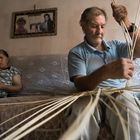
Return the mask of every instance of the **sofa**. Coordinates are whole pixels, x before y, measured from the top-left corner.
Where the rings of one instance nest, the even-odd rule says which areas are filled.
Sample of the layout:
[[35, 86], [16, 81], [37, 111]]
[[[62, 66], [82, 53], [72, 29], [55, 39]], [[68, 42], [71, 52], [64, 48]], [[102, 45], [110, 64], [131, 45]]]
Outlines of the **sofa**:
[[[67, 66], [67, 55], [65, 54], [59, 54], [57, 55], [46, 55], [42, 56], [38, 55], [34, 56], [12, 56], [10, 60], [12, 65], [16, 67], [21, 71], [22, 77], [23, 88], [21, 92], [14, 94], [10, 94], [9, 93], [8, 98], [1, 98], [0, 101], [0, 123], [1, 123], [12, 117], [25, 111], [36, 106], [42, 104], [40, 103], [30, 104], [26, 104], [26, 102], [31, 102], [45, 99], [50, 98], [52, 98], [58, 95], [60, 96], [64, 96], [76, 91], [73, 84], [69, 80]], [[26, 140], [57, 140], [60, 135], [61, 135], [63, 130], [64, 130], [63, 111], [62, 113], [50, 121], [46, 124], [32, 132], [28, 135], [23, 138]], [[31, 115], [32, 111], [31, 113], [25, 114], [10, 121], [0, 126], [0, 132], [1, 134], [16, 124], [24, 119], [28, 116]]]
[[[22, 91], [16, 94], [13, 94], [7, 98], [1, 98], [0, 101], [0, 134], [1, 134], [16, 124], [32, 114], [34, 112], [27, 113], [13, 119], [9, 119], [16, 115], [17, 115], [23, 112], [36, 106], [41, 104], [40, 102], [32, 103], [30, 102], [47, 99], [59, 96], [66, 96], [76, 92], [76, 90], [73, 84], [69, 80], [67, 65], [67, 55], [65, 54], [55, 54], [53, 55], [47, 55], [25, 56], [16, 56], [11, 57], [11, 64], [16, 67], [21, 71], [22, 75], [23, 88]], [[65, 111], [62, 111], [61, 113], [52, 119], [48, 122], [41, 126], [24, 137], [23, 140], [57, 140], [63, 133], [66, 129], [67, 127], [65, 124], [66, 117], [65, 115]], [[137, 69], [136, 70], [134, 74], [134, 78], [128, 83], [132, 84], [137, 83], [140, 79], [140, 61], [139, 59], [133, 62], [135, 63]], [[112, 136], [109, 128], [105, 127], [103, 127], [100, 133], [99, 140], [103, 138], [107, 140], [112, 139]], [[2, 124], [2, 122], [6, 121], [8, 119], [11, 121], [5, 122], [7, 123]]]

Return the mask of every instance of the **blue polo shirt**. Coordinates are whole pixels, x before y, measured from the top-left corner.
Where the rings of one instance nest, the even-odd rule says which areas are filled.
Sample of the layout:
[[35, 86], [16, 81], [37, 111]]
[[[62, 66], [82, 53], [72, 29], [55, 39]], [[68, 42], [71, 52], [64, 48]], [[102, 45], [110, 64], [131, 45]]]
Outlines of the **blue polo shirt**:
[[[127, 44], [126, 43], [115, 40], [111, 41], [103, 41], [104, 44], [106, 48], [105, 51], [100, 51], [96, 49], [91, 46], [85, 41], [81, 43], [75, 47], [70, 50], [68, 57], [68, 68], [70, 80], [73, 82], [73, 81], [72, 77], [80, 75], [84, 76], [90, 74], [104, 65], [111, 62], [121, 58], [127, 58], [128, 56]], [[98, 86], [99, 87], [117, 87], [117, 88], [126, 86], [125, 85], [126, 81], [125, 79], [107, 79], [106, 81], [102, 81]]]

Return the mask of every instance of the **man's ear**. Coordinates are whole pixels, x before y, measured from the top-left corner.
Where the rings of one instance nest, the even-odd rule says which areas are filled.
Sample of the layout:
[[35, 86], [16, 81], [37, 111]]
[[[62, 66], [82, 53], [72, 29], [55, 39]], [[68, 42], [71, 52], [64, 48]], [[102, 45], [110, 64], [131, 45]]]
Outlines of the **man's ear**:
[[85, 29], [86, 27], [85, 23], [80, 23], [80, 25], [82, 29], [83, 33], [85, 33]]

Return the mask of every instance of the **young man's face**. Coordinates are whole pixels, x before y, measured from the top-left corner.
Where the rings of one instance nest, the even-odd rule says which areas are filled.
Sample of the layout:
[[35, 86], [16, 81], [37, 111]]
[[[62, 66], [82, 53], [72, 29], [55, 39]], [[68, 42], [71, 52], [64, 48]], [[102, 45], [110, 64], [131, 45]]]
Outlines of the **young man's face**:
[[45, 15], [44, 17], [45, 21], [48, 21], [49, 18], [48, 15]]
[[90, 22], [86, 24], [83, 25], [82, 28], [85, 34], [87, 41], [88, 41], [93, 44], [102, 42], [104, 36], [105, 30], [106, 21], [104, 16], [102, 15], [98, 15], [100, 16], [91, 16], [90, 18]]

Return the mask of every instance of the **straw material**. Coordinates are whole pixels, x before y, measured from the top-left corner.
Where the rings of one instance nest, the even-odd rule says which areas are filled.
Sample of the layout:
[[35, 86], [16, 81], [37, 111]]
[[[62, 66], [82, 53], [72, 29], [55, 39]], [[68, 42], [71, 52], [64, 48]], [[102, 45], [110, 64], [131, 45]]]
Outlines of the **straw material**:
[[[123, 91], [125, 91], [140, 92], [140, 85], [134, 86], [128, 86], [127, 84], [125, 88], [116, 88], [96, 89], [92, 91], [88, 91], [76, 93], [70, 96], [60, 96], [48, 98], [36, 101], [28, 102], [13, 103], [9, 103], [5, 104], [5, 103], [0, 104], [0, 106], [4, 106], [25, 105], [32, 105], [33, 107], [22, 112], [0, 123], [0, 127], [14, 120], [15, 119], [20, 117], [28, 113], [30, 113], [30, 115], [14, 125], [4, 132], [0, 134], [0, 138], [4, 140], [18, 140], [24, 137], [47, 122], [48, 122], [52, 119], [57, 116], [70, 106], [76, 101], [80, 98], [86, 96], [90, 96], [90, 99], [88, 104], [85, 108], [68, 129], [61, 137], [60, 140], [77, 140], [84, 131], [84, 126], [88, 124], [89, 124], [90, 117], [94, 114], [95, 109], [99, 101], [100, 101], [113, 113], [118, 117], [121, 123], [123, 130], [125, 140], [128, 140], [129, 138], [128, 132], [130, 127], [131, 128], [135, 130], [133, 131], [138, 131], [134, 129], [136, 128], [132, 128], [131, 124], [130, 124], [124, 119], [119, 111], [118, 107], [122, 108], [124, 111], [129, 112], [132, 114], [134, 113], [138, 113], [133, 110], [128, 108], [126, 109], [125, 105], [115, 99], [112, 95], [112, 93], [122, 94], [123, 96]], [[131, 60], [133, 59], [134, 47], [135, 49], [136, 42], [139, 32], [140, 31], [138, 31], [136, 36], [133, 35], [132, 40], [125, 25], [123, 21], [122, 20], [121, 24], [126, 41], [128, 44], [129, 56]], [[106, 97], [108, 98], [112, 105], [107, 104], [103, 99], [102, 101], [102, 96]], [[131, 104], [133, 102], [126, 98]], [[112, 0], [113, 3], [116, 3], [116, 0]], [[40, 104], [35, 106], [34, 107], [35, 104]], [[129, 116], [127, 116], [128, 118], [129, 120]], [[32, 113], [30, 112], [35, 111]], [[140, 122], [140, 117], [139, 120]]]

